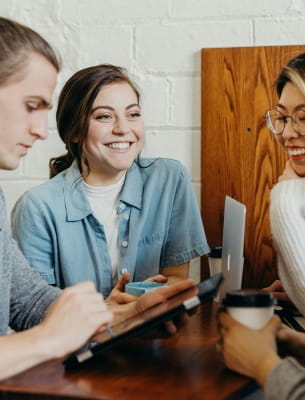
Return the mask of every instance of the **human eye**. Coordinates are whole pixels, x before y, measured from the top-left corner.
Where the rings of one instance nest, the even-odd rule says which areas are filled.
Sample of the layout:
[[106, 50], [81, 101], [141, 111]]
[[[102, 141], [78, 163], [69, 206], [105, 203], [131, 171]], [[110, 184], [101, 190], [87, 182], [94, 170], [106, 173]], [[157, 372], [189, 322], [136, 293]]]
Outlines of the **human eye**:
[[142, 114], [140, 110], [131, 110], [128, 114], [128, 119], [133, 120], [135, 120], [141, 118]]
[[301, 123], [305, 123], [305, 110], [301, 109], [303, 110], [299, 110], [299, 111], [296, 115], [296, 120]]
[[30, 113], [39, 109], [39, 104], [36, 102], [30, 101], [32, 102], [27, 102], [26, 104], [26, 108], [29, 113]]
[[285, 121], [287, 117], [288, 116], [284, 116], [281, 112], [277, 111], [277, 112], [272, 113], [271, 117], [276, 121]]
[[108, 113], [101, 113], [103, 114], [99, 114], [94, 117], [96, 120], [104, 122], [110, 122], [112, 119], [112, 115]]

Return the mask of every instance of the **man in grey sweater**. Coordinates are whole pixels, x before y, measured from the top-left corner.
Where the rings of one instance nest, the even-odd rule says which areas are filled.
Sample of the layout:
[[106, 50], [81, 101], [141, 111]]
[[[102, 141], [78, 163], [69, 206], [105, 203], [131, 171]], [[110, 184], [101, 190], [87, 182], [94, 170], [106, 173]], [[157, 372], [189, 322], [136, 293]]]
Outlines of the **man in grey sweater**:
[[[175, 285], [158, 289], [154, 292], [141, 297], [138, 301], [123, 305], [112, 306], [113, 313], [108, 310], [101, 294], [97, 292], [92, 282], [84, 282], [61, 291], [48, 285], [30, 267], [12, 238], [6, 217], [6, 209], [3, 193], [0, 188], [0, 355], [0, 379], [8, 377], [47, 360], [64, 357], [83, 345], [87, 340], [107, 327], [113, 318], [118, 321], [152, 306], [179, 292], [194, 285], [193, 281], [187, 280]], [[27, 27], [10, 20], [0, 17], [0, 169], [12, 170], [18, 167], [21, 157], [25, 156], [36, 140], [47, 138], [47, 111], [51, 108], [52, 97], [60, 67], [58, 59], [53, 50], [41, 36]], [[8, 325], [18, 332], [7, 336]], [[175, 325], [169, 325], [171, 332], [175, 331]]]

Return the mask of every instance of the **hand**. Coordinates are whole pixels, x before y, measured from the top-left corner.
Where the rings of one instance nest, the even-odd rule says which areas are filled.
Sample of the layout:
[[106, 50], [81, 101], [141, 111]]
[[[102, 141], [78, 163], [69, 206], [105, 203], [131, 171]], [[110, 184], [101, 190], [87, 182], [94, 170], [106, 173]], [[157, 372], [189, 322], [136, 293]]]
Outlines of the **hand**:
[[281, 182], [285, 180], [301, 178], [293, 169], [291, 165], [290, 161], [289, 159], [286, 163], [285, 168], [281, 176], [278, 178], [278, 182]]
[[[113, 302], [119, 304], [123, 304], [132, 302], [137, 300], [138, 297], [127, 293], [125, 291], [125, 285], [129, 282], [130, 278], [130, 274], [126, 271], [121, 277], [118, 282], [112, 290], [110, 294], [106, 300], [108, 302]], [[149, 278], [144, 281], [146, 282], [167, 282], [167, 277], [160, 274]]]
[[286, 345], [287, 349], [292, 356], [303, 358], [301, 359], [305, 360], [305, 333], [296, 331], [283, 324], [282, 324], [281, 328], [277, 333], [277, 338], [280, 343], [284, 343]]
[[[194, 281], [190, 279], [187, 279], [178, 283], [158, 288], [143, 295], [138, 297], [136, 301], [128, 304], [118, 305], [120, 304], [114, 304], [109, 307], [114, 313], [114, 325], [136, 314], [147, 310], [155, 305], [165, 302], [169, 298], [187, 289], [191, 289], [190, 296], [194, 296], [198, 293], [198, 289], [194, 285]], [[166, 334], [167, 336], [175, 334], [180, 327], [187, 322], [186, 314], [174, 321], [169, 321], [157, 330], [151, 334], [155, 337], [162, 337]]]
[[280, 362], [280, 358], [277, 354], [276, 341], [276, 334], [282, 324], [277, 316], [273, 316], [265, 327], [260, 330], [256, 330], [250, 329], [234, 320], [227, 312], [220, 312], [218, 317], [222, 346], [222, 354], [225, 364], [231, 369], [255, 379], [259, 384], [263, 386], [267, 377], [273, 368]]
[[112, 312], [108, 311], [102, 295], [96, 291], [92, 282], [83, 282], [65, 289], [57, 299], [50, 307], [44, 320], [38, 327], [40, 336], [46, 343], [52, 354], [52, 358], [63, 357], [82, 346], [91, 337], [95, 334], [104, 330], [111, 321], [113, 317]]
[[120, 304], [124, 304], [136, 301], [138, 297], [124, 292], [125, 288], [125, 285], [129, 282], [130, 278], [130, 274], [126, 271], [121, 277], [118, 282], [112, 290], [110, 294], [106, 300], [108, 302]]
[[280, 280], [275, 280], [271, 285], [262, 289], [262, 290], [267, 292], [271, 292], [276, 299], [280, 301], [287, 302], [291, 303], [291, 302], [287, 294], [284, 289]]

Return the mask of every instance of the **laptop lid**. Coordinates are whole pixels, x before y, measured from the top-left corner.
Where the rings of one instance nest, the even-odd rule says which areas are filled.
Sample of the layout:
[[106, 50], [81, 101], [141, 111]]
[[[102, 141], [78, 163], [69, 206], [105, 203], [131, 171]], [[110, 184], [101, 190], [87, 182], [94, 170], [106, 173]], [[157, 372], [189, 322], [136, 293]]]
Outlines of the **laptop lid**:
[[222, 272], [224, 279], [219, 292], [220, 301], [228, 291], [237, 290], [241, 288], [243, 270], [244, 256], [244, 242], [246, 213], [246, 206], [227, 195], [225, 199], [224, 216], [222, 250]]

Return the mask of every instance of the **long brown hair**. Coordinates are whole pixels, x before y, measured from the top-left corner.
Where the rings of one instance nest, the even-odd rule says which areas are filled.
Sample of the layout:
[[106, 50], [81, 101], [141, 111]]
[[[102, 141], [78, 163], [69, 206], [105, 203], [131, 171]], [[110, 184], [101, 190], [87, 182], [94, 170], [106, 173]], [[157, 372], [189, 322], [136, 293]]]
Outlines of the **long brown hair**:
[[50, 171], [50, 178], [70, 167], [75, 159], [81, 172], [82, 170], [81, 162], [83, 161], [89, 169], [89, 165], [84, 157], [82, 147], [88, 132], [90, 115], [94, 101], [100, 90], [103, 86], [111, 84], [115, 82], [126, 82], [132, 87], [136, 94], [138, 101], [140, 97], [139, 92], [135, 85], [128, 76], [124, 68], [108, 64], [103, 64], [83, 69], [75, 73], [65, 84], [59, 96], [56, 116], [58, 132], [66, 147], [67, 153], [58, 157], [52, 158], [49, 163]]
[[30, 28], [12, 20], [0, 17], [0, 86], [4, 86], [14, 80], [21, 79], [30, 53], [36, 53], [44, 57], [59, 71], [61, 63], [59, 55], [55, 51], [44, 38]]

